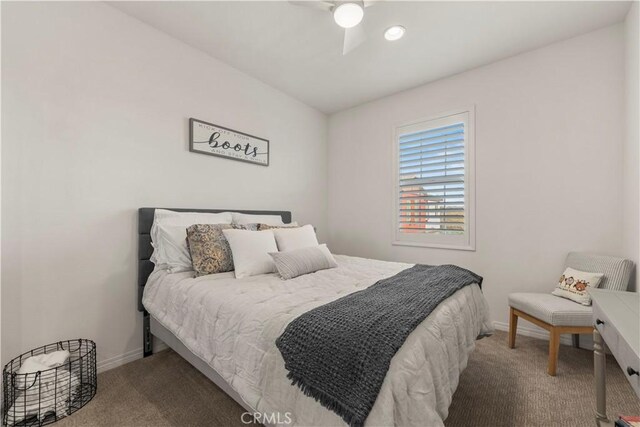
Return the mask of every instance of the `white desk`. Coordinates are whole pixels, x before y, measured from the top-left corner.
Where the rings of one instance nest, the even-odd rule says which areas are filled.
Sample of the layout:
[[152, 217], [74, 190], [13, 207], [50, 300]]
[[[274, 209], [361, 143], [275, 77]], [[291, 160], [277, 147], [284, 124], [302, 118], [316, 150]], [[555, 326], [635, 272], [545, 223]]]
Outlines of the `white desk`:
[[594, 345], [594, 365], [596, 389], [596, 420], [601, 421], [607, 421], [606, 410], [606, 357], [603, 344], [606, 344], [622, 369], [636, 394], [640, 397], [640, 297], [638, 293], [594, 289], [589, 291], [593, 301]]

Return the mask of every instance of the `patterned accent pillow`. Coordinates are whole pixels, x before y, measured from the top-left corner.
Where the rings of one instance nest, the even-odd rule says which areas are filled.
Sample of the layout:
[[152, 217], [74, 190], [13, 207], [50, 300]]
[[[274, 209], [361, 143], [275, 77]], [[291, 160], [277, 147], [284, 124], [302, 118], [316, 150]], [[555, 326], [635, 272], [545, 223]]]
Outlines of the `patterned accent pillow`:
[[196, 277], [211, 274], [233, 271], [234, 269], [232, 254], [229, 244], [222, 231], [225, 229], [239, 229], [257, 231], [257, 224], [247, 224], [243, 225], [231, 224], [195, 224], [187, 227], [187, 243]]
[[552, 293], [554, 295], [572, 300], [583, 305], [587, 306], [591, 305], [591, 298], [588, 292], [588, 288], [597, 288], [601, 281], [603, 274], [599, 273], [593, 273], [576, 270], [571, 268], [567, 268], [559, 280], [559, 282], [556, 288]]
[[297, 222], [291, 222], [293, 223], [282, 225], [274, 225], [262, 224], [264, 223], [257, 224], [257, 230], [260, 231], [271, 229], [286, 228], [298, 228], [299, 226]]

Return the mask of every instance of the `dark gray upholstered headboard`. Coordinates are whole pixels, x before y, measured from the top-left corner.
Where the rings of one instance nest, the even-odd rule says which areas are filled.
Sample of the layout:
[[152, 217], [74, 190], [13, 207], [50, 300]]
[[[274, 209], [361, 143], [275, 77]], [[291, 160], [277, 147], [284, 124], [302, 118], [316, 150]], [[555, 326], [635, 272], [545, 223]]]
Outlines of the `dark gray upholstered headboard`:
[[[143, 312], [142, 298], [144, 287], [150, 274], [154, 268], [154, 264], [149, 260], [153, 250], [151, 243], [150, 231], [153, 223], [155, 210], [156, 208], [139, 208], [138, 215], [138, 251], [137, 255], [138, 269], [138, 278], [137, 282], [138, 290], [138, 310]], [[177, 208], [157, 208], [183, 212], [201, 212], [210, 213], [233, 212], [248, 214], [273, 215], [281, 215], [283, 222], [287, 224], [291, 222], [291, 212], [287, 211], [238, 210], [224, 209], [199, 209]]]

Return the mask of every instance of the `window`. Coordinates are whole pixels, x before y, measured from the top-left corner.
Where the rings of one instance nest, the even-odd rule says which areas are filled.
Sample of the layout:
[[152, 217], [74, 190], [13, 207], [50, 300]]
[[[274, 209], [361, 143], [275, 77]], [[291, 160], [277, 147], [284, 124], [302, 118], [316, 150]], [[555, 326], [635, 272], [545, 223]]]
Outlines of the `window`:
[[475, 250], [474, 209], [474, 140], [473, 136], [474, 108], [469, 108], [439, 115], [433, 118], [396, 127], [394, 146], [395, 194], [394, 219], [394, 244], [470, 250]]

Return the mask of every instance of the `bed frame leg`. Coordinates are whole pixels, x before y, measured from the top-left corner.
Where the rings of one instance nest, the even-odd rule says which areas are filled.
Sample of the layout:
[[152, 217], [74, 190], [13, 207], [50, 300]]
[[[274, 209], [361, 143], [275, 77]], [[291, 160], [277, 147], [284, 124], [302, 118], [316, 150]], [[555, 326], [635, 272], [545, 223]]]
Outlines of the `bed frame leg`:
[[143, 357], [147, 357], [153, 354], [152, 347], [153, 342], [152, 339], [152, 335], [150, 331], [150, 317], [149, 313], [145, 310], [143, 316]]

